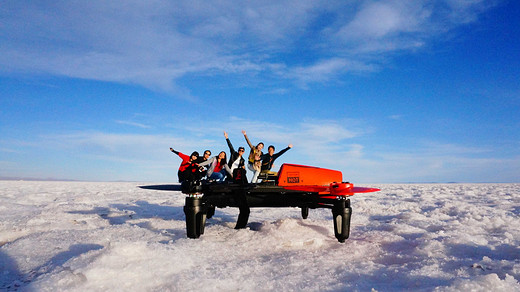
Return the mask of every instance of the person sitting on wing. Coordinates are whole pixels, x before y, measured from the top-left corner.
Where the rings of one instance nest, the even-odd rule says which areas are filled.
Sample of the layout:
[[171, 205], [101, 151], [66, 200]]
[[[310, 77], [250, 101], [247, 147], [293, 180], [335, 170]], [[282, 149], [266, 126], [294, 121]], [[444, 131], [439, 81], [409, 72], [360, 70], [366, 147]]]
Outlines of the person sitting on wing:
[[231, 153], [230, 158], [228, 163], [229, 167], [230, 165], [231, 173], [234, 173], [234, 170], [239, 168], [243, 168], [245, 171], [245, 161], [243, 157], [242, 157], [245, 151], [245, 147], [239, 147], [237, 152], [235, 150], [229, 139], [228, 135], [225, 131], [224, 133], [225, 137]]
[[211, 155], [211, 151], [209, 150], [205, 150], [203, 156], [200, 156], [197, 160], [197, 161], [195, 162], [200, 163], [207, 161], [210, 157]]
[[290, 144], [286, 148], [275, 154], [274, 155], [275, 147], [271, 144], [268, 148], [268, 153], [262, 155], [261, 158], [261, 173], [267, 173], [273, 175], [277, 175], [277, 172], [271, 171], [271, 169], [273, 166], [274, 161], [280, 156], [293, 147], [293, 146], [294, 145]]
[[[200, 156], [195, 162], [198, 164], [202, 163], [206, 161], [210, 158], [211, 154], [211, 151], [209, 150], [205, 150], [203, 156]], [[209, 168], [207, 165], [205, 170], [204, 167], [199, 166], [201, 169], [201, 173], [202, 177], [206, 176], [207, 172]]]
[[223, 182], [228, 174], [232, 177], [232, 172], [227, 163], [226, 153], [223, 151], [221, 151], [218, 156], [215, 156], [202, 163], [199, 164], [199, 166], [203, 166], [210, 165], [209, 169], [207, 171], [207, 175], [208, 179], [213, 180], [220, 182]]
[[248, 160], [248, 169], [252, 171], [253, 173], [252, 183], [257, 183], [259, 172], [260, 174], [261, 168], [261, 160], [262, 150], [264, 146], [263, 142], [258, 143], [255, 147], [253, 145], [248, 138], [245, 130], [241, 130], [245, 138], [247, 143], [251, 149], [250, 152]]
[[180, 152], [176, 151], [170, 147], [170, 151], [178, 155], [182, 160], [178, 170], [178, 179], [181, 184], [184, 181], [190, 181], [200, 179], [201, 175], [199, 173], [199, 168], [196, 162], [199, 157], [199, 152], [195, 151], [189, 156]]

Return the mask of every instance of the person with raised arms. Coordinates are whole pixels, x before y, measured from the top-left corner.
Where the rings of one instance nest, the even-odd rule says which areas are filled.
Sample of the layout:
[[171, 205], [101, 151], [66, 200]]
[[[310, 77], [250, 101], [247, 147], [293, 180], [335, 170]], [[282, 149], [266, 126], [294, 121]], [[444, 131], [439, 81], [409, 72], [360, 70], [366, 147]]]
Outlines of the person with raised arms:
[[261, 173], [267, 173], [272, 175], [276, 175], [278, 174], [270, 169], [274, 166], [273, 165], [274, 161], [280, 156], [293, 147], [293, 146], [294, 145], [290, 144], [286, 148], [275, 154], [274, 155], [275, 147], [271, 144], [268, 148], [268, 153], [262, 155], [261, 158]]
[[170, 151], [178, 155], [182, 160], [178, 170], [178, 176], [179, 182], [195, 180], [199, 179], [199, 168], [196, 162], [199, 158], [199, 154], [196, 150], [189, 156], [178, 151], [177, 151], [170, 147]]
[[253, 173], [252, 183], [257, 183], [258, 177], [260, 173], [261, 169], [261, 162], [262, 150], [264, 146], [263, 142], [258, 143], [255, 147], [253, 145], [248, 138], [248, 137], [245, 130], [241, 130], [245, 138], [247, 143], [251, 149], [250, 152], [248, 160], [248, 169], [252, 171]]

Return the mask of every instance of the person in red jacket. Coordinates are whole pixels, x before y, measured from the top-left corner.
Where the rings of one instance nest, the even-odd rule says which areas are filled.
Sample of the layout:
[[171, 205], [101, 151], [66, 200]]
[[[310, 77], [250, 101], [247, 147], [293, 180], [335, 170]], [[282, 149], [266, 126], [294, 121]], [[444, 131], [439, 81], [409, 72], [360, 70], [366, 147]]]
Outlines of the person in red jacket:
[[182, 160], [182, 161], [179, 167], [178, 174], [178, 178], [180, 183], [187, 180], [193, 180], [197, 178], [199, 171], [199, 167], [196, 162], [199, 157], [199, 152], [195, 151], [189, 156], [180, 152], [176, 151], [172, 148], [170, 148], [170, 151], [178, 155]]

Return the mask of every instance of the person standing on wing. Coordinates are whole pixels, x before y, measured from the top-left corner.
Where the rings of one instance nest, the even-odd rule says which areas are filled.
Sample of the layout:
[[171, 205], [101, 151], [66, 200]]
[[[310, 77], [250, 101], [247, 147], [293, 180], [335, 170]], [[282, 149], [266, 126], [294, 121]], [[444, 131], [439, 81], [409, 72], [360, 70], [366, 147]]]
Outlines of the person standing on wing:
[[270, 169], [274, 166], [273, 165], [274, 161], [280, 156], [293, 147], [293, 145], [289, 143], [288, 147], [275, 154], [274, 155], [275, 147], [271, 144], [268, 148], [268, 153], [262, 155], [261, 158], [261, 173], [266, 173], [276, 175], [278, 174]]
[[224, 134], [228, 145], [230, 149], [230, 158], [228, 164], [230, 167], [231, 171], [234, 175], [234, 170], [238, 168], [242, 168], [245, 169], [245, 161], [243, 157], [241, 156], [243, 155], [245, 151], [244, 147], [240, 147], [238, 148], [238, 152], [236, 151], [235, 150], [228, 137], [228, 135], [225, 131]]
[[264, 146], [265, 145], [261, 142], [256, 145], [258, 146], [253, 146], [253, 145], [248, 138], [245, 130], [241, 130], [245, 138], [247, 143], [251, 149], [250, 152], [248, 160], [248, 169], [252, 171], [253, 173], [252, 183], [257, 183], [259, 172], [260, 174], [261, 168], [261, 162], [262, 150]]

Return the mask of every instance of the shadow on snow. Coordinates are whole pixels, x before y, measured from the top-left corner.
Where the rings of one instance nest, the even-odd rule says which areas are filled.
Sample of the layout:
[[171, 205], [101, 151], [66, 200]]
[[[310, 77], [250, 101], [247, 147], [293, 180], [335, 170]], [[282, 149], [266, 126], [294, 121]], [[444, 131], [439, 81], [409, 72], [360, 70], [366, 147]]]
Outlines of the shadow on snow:
[[67, 268], [63, 266], [66, 262], [85, 253], [95, 250], [99, 250], [103, 248], [103, 246], [98, 244], [74, 244], [67, 250], [59, 253], [40, 266], [33, 269], [25, 274], [19, 271], [17, 264], [7, 255], [0, 251], [0, 263], [2, 263], [2, 272], [0, 275], [0, 290], [4, 291], [17, 291], [30, 283], [42, 275], [61, 270], [66, 270]]

